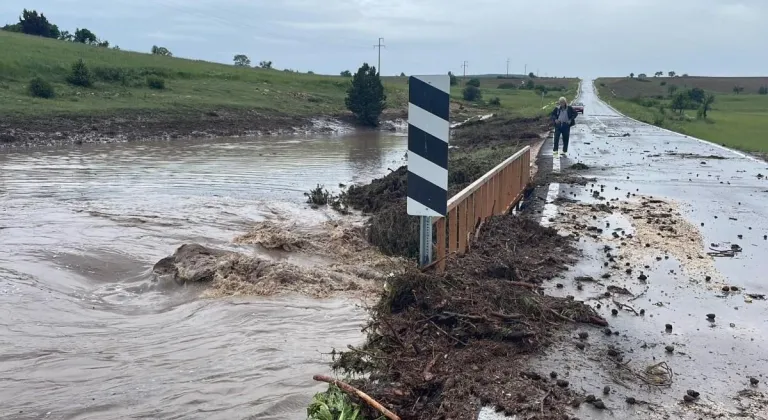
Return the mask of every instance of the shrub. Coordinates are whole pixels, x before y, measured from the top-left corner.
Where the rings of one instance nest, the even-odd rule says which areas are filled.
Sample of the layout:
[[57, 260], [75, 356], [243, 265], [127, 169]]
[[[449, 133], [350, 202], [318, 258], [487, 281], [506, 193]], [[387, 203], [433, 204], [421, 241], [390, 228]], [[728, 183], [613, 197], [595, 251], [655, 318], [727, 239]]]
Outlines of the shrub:
[[85, 87], [89, 87], [93, 85], [93, 76], [83, 60], [79, 59], [78, 61], [73, 64], [70, 74], [67, 78], [67, 82], [73, 85], [78, 86]]
[[662, 86], [664, 86], [668, 83], [665, 81], [661, 81], [660, 84]]
[[482, 94], [481, 90], [477, 87], [472, 85], [467, 85], [463, 91], [463, 98], [468, 101], [478, 101], [482, 99]]
[[768, 95], [768, 86], [761, 86], [758, 90], [758, 94], [763, 95]]
[[148, 76], [147, 79], [147, 84], [149, 88], [154, 89], [161, 90], [165, 89], [165, 81], [163, 78], [156, 76]]
[[468, 81], [467, 81], [466, 85], [469, 86], [480, 87], [480, 80], [477, 78], [473, 78]]
[[458, 80], [456, 76], [451, 72], [449, 71], [448, 73], [451, 87], [452, 86], [454, 86], [458, 84]]
[[129, 72], [122, 68], [116, 67], [95, 67], [93, 70], [93, 75], [98, 79], [107, 82], [120, 82], [124, 83], [129, 76]]
[[499, 97], [495, 97], [490, 100], [489, 101], [489, 105], [494, 106], [501, 106], [501, 102]]
[[52, 85], [46, 81], [38, 77], [37, 77], [30, 80], [28, 87], [29, 94], [34, 97], [49, 99], [54, 97], [55, 93], [54, 89]]
[[314, 205], [321, 206], [327, 205], [332, 199], [332, 195], [321, 185], [318, 184], [317, 187], [304, 194], [307, 199], [307, 203]]

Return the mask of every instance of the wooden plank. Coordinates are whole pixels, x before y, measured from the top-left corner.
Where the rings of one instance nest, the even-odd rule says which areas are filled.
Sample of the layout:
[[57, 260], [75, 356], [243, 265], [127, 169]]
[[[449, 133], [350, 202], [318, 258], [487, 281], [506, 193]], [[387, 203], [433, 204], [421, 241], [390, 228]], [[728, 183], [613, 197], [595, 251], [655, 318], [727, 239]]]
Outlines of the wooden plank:
[[466, 198], [458, 207], [458, 252], [461, 256], [466, 252], [467, 242], [467, 208], [468, 204]]
[[471, 184], [463, 190], [451, 198], [448, 202], [448, 211], [452, 210], [455, 207], [468, 196], [477, 190], [490, 179], [511, 163], [523, 156], [525, 153], [529, 153], [531, 147], [527, 146], [498, 165]]
[[436, 260], [438, 261], [437, 268], [438, 272], [441, 273], [445, 271], [446, 251], [446, 219], [443, 217], [438, 220], [436, 224], [437, 243], [436, 256]]
[[476, 193], [472, 193], [468, 198], [468, 205], [467, 222], [468, 232], [474, 232], [477, 225], [477, 217], [476, 219], [477, 208]]
[[457, 233], [458, 235], [457, 226], [458, 219], [457, 214], [457, 208], [453, 207], [455, 208], [448, 213], [448, 227], [449, 227], [447, 236], [448, 238], [448, 253], [453, 253], [457, 251], [458, 242], [457, 239]]

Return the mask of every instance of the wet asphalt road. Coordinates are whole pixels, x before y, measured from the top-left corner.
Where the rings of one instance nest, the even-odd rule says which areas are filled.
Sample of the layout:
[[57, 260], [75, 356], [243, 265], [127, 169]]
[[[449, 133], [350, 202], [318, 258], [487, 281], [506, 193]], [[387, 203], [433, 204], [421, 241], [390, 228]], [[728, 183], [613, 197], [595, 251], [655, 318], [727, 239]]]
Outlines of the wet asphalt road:
[[[622, 418], [715, 418], [707, 412], [738, 413], [736, 393], [749, 388], [768, 393], [768, 301], [748, 300], [745, 293], [768, 294], [768, 218], [768, 181], [757, 174], [768, 175], [768, 164], [740, 153], [632, 120], [619, 114], [597, 98], [591, 81], [584, 81], [579, 100], [586, 108], [572, 134], [569, 157], [558, 162], [563, 170], [575, 162], [582, 162], [591, 168], [578, 175], [598, 178], [596, 183], [605, 185], [604, 198], [625, 200], [627, 191], [679, 202], [685, 218], [700, 229], [705, 247], [712, 243], [739, 244], [744, 251], [733, 258], [715, 258], [715, 268], [728, 284], [739, 286], [740, 292], [727, 294], [706, 287], [704, 280], [680, 275], [680, 263], [674, 259], [655, 261], [658, 253], [648, 252], [648, 289], [632, 276], [611, 280], [610, 284], [625, 287], [635, 294], [646, 293], [632, 305], [648, 312], [642, 317], [623, 311], [612, 317], [610, 300], [594, 299], [606, 289], [599, 286], [586, 286], [581, 292], [574, 287], [573, 278], [585, 275], [600, 278], [605, 258], [598, 250], [603, 244], [599, 241], [581, 242], [586, 257], [563, 277], [552, 282], [548, 293], [562, 296], [571, 295], [597, 308], [619, 334], [608, 337], [595, 328], [581, 327], [591, 334], [586, 352], [576, 351], [572, 339], [567, 339], [534, 367], [544, 373], [554, 370], [567, 375], [574, 389], [603, 398], [609, 410], [597, 410], [586, 404], [573, 413], [581, 419]], [[651, 390], [635, 381], [616, 381], [616, 368], [605, 356], [608, 346], [617, 347], [636, 369], [666, 361], [676, 374], [669, 389]], [[584, 187], [561, 184], [555, 194], [588, 203], [597, 202]], [[680, 403], [687, 389], [701, 391], [701, 399], [693, 405]], [[768, 406], [755, 408], [746, 418], [767, 419]], [[624, 399], [629, 396], [656, 404], [629, 406]], [[551, 140], [541, 151], [545, 158], [552, 155]], [[755, 377], [761, 381], [757, 388], [750, 388], [749, 377]], [[707, 313], [715, 313], [718, 319], [712, 324], [705, 319]], [[605, 384], [613, 389], [608, 396], [601, 395]], [[671, 354], [665, 352], [666, 345], [673, 345], [677, 350]], [[674, 324], [673, 332], [665, 332], [666, 323]], [[558, 282], [566, 285], [562, 290], [553, 286]]]

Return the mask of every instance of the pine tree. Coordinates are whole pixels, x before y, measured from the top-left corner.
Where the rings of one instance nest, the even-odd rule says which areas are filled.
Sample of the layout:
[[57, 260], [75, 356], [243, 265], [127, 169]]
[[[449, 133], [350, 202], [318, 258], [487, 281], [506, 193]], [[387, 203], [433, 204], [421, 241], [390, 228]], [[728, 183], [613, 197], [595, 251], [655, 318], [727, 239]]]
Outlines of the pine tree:
[[375, 67], [370, 66], [365, 62], [353, 77], [352, 83], [347, 92], [347, 96], [345, 102], [347, 109], [351, 111], [360, 122], [365, 125], [375, 127], [379, 125], [379, 118], [381, 114], [386, 107], [386, 96], [383, 85]]

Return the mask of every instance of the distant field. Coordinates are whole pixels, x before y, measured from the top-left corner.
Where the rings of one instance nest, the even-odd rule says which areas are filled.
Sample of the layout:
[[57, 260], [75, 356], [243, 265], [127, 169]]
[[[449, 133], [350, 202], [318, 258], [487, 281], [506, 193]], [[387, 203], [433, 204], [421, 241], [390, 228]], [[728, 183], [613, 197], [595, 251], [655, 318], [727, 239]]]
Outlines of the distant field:
[[[238, 67], [207, 62], [120, 51], [0, 31], [0, 116], [39, 117], [50, 115], [118, 115], [123, 111], [148, 111], [168, 113], [223, 109], [251, 109], [278, 114], [304, 116], [337, 115], [345, 113], [344, 99], [350, 78]], [[507, 112], [519, 115], [537, 115], [541, 113], [542, 98], [533, 91], [512, 89], [497, 89], [500, 84], [509, 80], [483, 78], [481, 84], [485, 101], [498, 96], [502, 106], [495, 107], [480, 103], [466, 103], [461, 98], [461, 86], [453, 86], [452, 95], [457, 105], [462, 104], [469, 109]], [[65, 83], [71, 64], [81, 57], [97, 77], [93, 88], [75, 87]], [[388, 78], [384, 80], [390, 110], [405, 110], [407, 103], [407, 78]], [[53, 84], [57, 94], [54, 99], [33, 98], [28, 94], [27, 85], [31, 77], [40, 77]], [[537, 83], [568, 88], [571, 96], [575, 93], [576, 79], [541, 79]], [[153, 90], [146, 85], [146, 78], [149, 74], [165, 79], [166, 90]], [[544, 102], [552, 101], [559, 93], [553, 92], [545, 96]]]
[[[756, 78], [733, 78], [678, 77], [674, 78], [648, 78], [645, 82], [626, 78], [603, 78], [595, 81], [600, 97], [622, 112], [632, 117], [651, 124], [734, 148], [762, 154], [768, 153], [768, 94], [757, 94], [761, 86], [768, 86], [768, 77]], [[672, 84], [679, 90], [698, 88], [715, 95], [715, 101], [706, 119], [697, 118], [697, 111], [689, 109], [683, 111], [682, 116], [670, 110], [671, 99], [670, 88]], [[736, 95], [733, 90], [735, 86], [744, 87], [742, 93]]]

